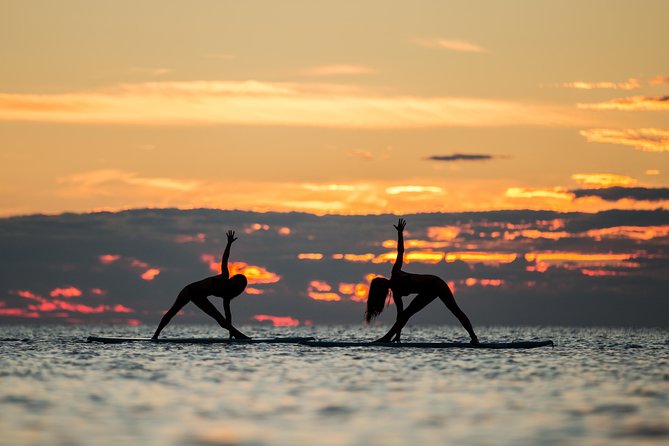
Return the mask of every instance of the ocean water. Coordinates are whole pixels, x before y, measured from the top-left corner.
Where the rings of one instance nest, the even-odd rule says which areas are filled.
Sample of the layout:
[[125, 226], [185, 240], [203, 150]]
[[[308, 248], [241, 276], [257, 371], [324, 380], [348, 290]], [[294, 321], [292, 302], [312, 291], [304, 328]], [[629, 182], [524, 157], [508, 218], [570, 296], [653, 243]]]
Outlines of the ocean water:
[[[238, 345], [148, 344], [142, 343], [107, 345], [85, 342], [86, 335], [149, 336], [153, 327], [76, 326], [42, 327], [0, 327], [0, 444], [9, 445], [415, 445], [570, 444], [589, 445], [669, 444], [669, 330], [553, 328], [477, 328], [482, 341], [500, 341], [553, 339], [557, 346], [526, 350], [326, 348], [276, 344]], [[256, 337], [279, 336], [311, 336], [327, 340], [370, 340], [383, 334], [384, 327], [321, 327], [275, 328], [248, 326], [241, 330]], [[403, 341], [467, 340], [463, 330], [456, 327], [406, 327]], [[224, 333], [217, 327], [170, 325], [164, 336], [217, 337]]]

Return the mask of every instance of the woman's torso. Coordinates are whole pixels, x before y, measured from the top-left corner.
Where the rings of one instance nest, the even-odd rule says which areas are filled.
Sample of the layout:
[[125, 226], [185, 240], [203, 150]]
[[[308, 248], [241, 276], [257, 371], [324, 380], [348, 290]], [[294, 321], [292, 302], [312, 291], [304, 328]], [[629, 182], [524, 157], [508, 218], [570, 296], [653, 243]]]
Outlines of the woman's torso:
[[434, 292], [438, 284], [441, 279], [434, 275], [414, 274], [405, 272], [400, 270], [401, 271], [394, 271], [390, 280], [391, 287], [393, 294], [401, 296], [406, 296], [410, 294], [423, 293], [431, 291]]
[[192, 294], [197, 297], [206, 297], [212, 295], [216, 295], [218, 289], [221, 287], [223, 279], [222, 275], [218, 275], [216, 276], [211, 276], [198, 281], [192, 283], [186, 286], [186, 289]]

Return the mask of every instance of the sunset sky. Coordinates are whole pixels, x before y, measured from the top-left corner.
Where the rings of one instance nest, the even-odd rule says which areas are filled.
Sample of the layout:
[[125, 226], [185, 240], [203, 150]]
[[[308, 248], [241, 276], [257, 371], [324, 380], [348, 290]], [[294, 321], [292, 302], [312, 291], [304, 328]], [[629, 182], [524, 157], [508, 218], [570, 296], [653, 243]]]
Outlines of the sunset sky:
[[[594, 211], [613, 208], [650, 209], [666, 205], [669, 167], [669, 60], [665, 57], [669, 33], [665, 22], [669, 9], [666, 1], [523, 1], [315, 2], [129, 1], [107, 2], [69, 1], [4, 1], [0, 3], [0, 148], [0, 216], [153, 207], [212, 208], [351, 214], [508, 209], [540, 209]], [[573, 192], [615, 186], [642, 188], [603, 197], [602, 192]]]
[[[152, 324], [182, 285], [216, 271], [227, 228], [243, 233], [234, 268], [254, 278], [242, 306], [243, 321], [282, 323], [358, 323], [369, 280], [375, 274], [385, 274], [396, 255], [392, 225], [398, 215], [409, 216], [407, 262], [422, 271], [443, 276], [483, 323], [623, 324], [631, 313], [633, 325], [664, 324], [655, 317], [669, 309], [661, 291], [669, 285], [669, 213], [669, 2], [665, 1], [319, 1], [0, 1], [0, 244], [7, 263], [0, 276], [0, 319], [60, 319], [75, 323], [95, 315], [128, 324]], [[564, 306], [541, 315], [553, 300], [586, 306], [582, 315]], [[609, 314], [599, 311], [607, 298], [617, 302]], [[644, 296], [630, 313], [631, 297]], [[43, 245], [50, 254], [33, 259]], [[429, 322], [444, 320], [440, 312]]]

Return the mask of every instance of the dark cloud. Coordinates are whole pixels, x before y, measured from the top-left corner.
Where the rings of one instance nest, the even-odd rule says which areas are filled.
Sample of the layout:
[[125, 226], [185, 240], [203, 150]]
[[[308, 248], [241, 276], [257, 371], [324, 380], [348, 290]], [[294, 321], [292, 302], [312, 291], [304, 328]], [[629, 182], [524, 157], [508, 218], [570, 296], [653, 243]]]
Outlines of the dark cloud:
[[656, 201], [669, 200], [669, 188], [656, 188], [634, 187], [617, 187], [612, 187], [597, 189], [578, 189], [570, 191], [575, 195], [575, 198], [590, 197], [598, 197], [607, 201], [615, 201], [623, 199], [631, 199], [639, 201]]
[[[253, 314], [288, 316], [321, 324], [360, 324], [365, 306], [342, 294], [339, 302], [314, 301], [307, 296], [310, 281], [328, 282], [334, 292], [339, 292], [339, 284], [365, 283], [366, 274], [389, 275], [391, 263], [353, 262], [335, 258], [337, 254], [370, 254], [377, 256], [393, 250], [381, 244], [396, 237], [392, 225], [398, 217], [391, 215], [353, 216], [318, 216], [302, 213], [258, 213], [237, 211], [156, 209], [106, 213], [31, 216], [0, 219], [0, 248], [4, 265], [0, 272], [0, 323], [57, 322], [66, 320], [52, 316], [65, 310], [45, 312], [37, 320], [11, 316], [13, 309], [30, 313], [30, 306], [54, 302], [50, 294], [56, 288], [76, 287], [83, 295], [59, 299], [64, 302], [111, 309], [118, 305], [133, 309], [134, 313], [105, 312], [82, 314], [71, 311], [70, 316], [89, 322], [141, 321], [149, 332], [184, 285], [213, 273], [202, 259], [204, 253], [220, 258], [225, 244], [225, 230], [235, 228], [240, 238], [233, 246], [230, 260], [260, 266], [282, 277], [278, 283], [254, 285], [265, 294], [243, 296], [232, 303], [235, 319], [241, 325], [252, 322]], [[406, 271], [436, 275], [455, 283], [455, 296], [476, 325], [501, 324], [610, 325], [667, 325], [669, 303], [663, 293], [669, 286], [669, 264], [665, 228], [669, 219], [669, 211], [610, 211], [593, 214], [519, 210], [484, 212], [442, 213], [407, 215], [407, 240], [429, 240], [430, 227], [452, 226], [459, 230], [457, 236], [430, 250], [445, 253], [474, 251], [517, 254], [514, 261], [497, 265], [465, 262], [407, 263]], [[525, 255], [538, 252], [593, 253], [630, 253], [634, 256], [624, 262], [597, 262], [583, 266], [577, 261], [551, 265], [541, 273]], [[430, 310], [419, 314], [414, 323], [457, 323], [443, 305], [435, 301]], [[651, 238], [634, 238], [634, 233], [611, 234], [598, 239], [588, 233], [611, 227], [634, 227], [656, 233]], [[175, 322], [203, 322], [209, 320], [190, 304]], [[467, 286], [467, 279], [500, 279], [503, 286]], [[146, 268], [157, 268], [161, 272], [150, 282], [139, 277]], [[298, 253], [321, 253], [322, 260], [299, 260]], [[98, 257], [104, 253], [120, 257], [117, 261], [105, 265]], [[381, 323], [391, 323], [395, 315], [392, 308], [382, 314]], [[31, 291], [45, 300], [23, 298], [17, 290]]]
[[482, 161], [491, 159], [496, 158], [492, 155], [484, 154], [464, 154], [456, 153], [451, 155], [434, 155], [429, 157], [428, 160], [437, 161], [449, 162], [462, 161]]

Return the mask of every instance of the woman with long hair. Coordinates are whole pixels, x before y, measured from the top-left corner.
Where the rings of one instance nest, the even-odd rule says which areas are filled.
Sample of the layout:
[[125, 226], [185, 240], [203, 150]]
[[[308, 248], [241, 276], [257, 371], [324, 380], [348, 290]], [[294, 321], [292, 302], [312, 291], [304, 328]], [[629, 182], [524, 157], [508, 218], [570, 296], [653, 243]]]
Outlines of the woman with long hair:
[[[374, 342], [400, 342], [401, 331], [411, 317], [431, 302], [438, 297], [455, 316], [470, 335], [472, 344], [479, 344], [478, 339], [468, 318], [458, 306], [450, 289], [444, 280], [434, 275], [413, 274], [402, 271], [404, 248], [403, 232], [407, 222], [400, 217], [397, 225], [393, 225], [397, 231], [398, 243], [398, 251], [396, 260], [392, 270], [391, 278], [377, 277], [371, 281], [368, 295], [365, 319], [368, 323], [383, 311], [387, 297], [390, 291], [397, 309], [397, 319], [391, 329], [381, 338]], [[402, 297], [417, 294], [405, 310]]]
[[[243, 292], [247, 284], [247, 278], [240, 273], [229, 278], [228, 261], [232, 243], [237, 240], [235, 232], [230, 230], [226, 233], [227, 243], [221, 262], [221, 274], [203, 279], [192, 283], [183, 288], [177, 297], [175, 302], [162, 318], [152, 338], [157, 339], [162, 330], [170, 321], [187, 303], [192, 302], [207, 314], [216, 320], [221, 327], [228, 330], [231, 338], [244, 339], [248, 337], [232, 326], [232, 317], [230, 307], [231, 300]], [[208, 299], [210, 295], [223, 298], [225, 316], [222, 315]]]

